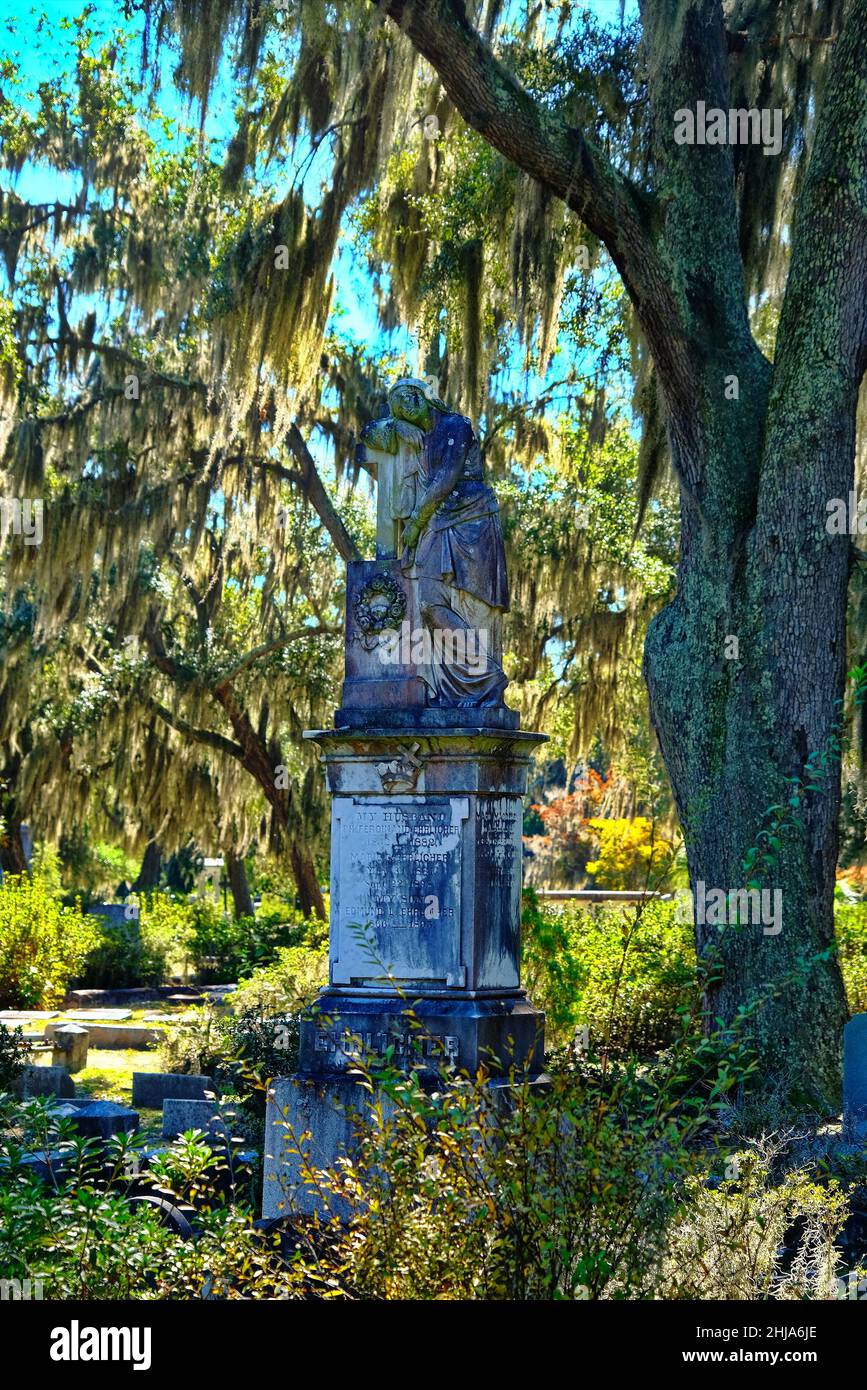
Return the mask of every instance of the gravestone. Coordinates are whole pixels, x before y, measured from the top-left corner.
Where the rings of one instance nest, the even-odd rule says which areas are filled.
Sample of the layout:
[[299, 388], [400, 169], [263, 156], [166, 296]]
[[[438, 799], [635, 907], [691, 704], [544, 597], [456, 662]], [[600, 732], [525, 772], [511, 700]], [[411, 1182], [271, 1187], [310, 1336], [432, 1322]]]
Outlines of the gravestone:
[[844, 1128], [849, 1138], [856, 1140], [867, 1139], [867, 1013], [860, 1013], [853, 1016], [845, 1026], [843, 1034], [844, 1054]]
[[54, 1112], [58, 1117], [70, 1119], [80, 1134], [86, 1137], [94, 1137], [106, 1140], [117, 1134], [135, 1132], [139, 1125], [139, 1115], [134, 1111], [113, 1102], [81, 1099], [64, 1101], [56, 1107]]
[[89, 1029], [75, 1023], [51, 1025], [52, 1063], [56, 1066], [64, 1066], [71, 1074], [83, 1070], [87, 1065], [89, 1038]]
[[43, 1066], [28, 1064], [23, 1069], [16, 1082], [16, 1093], [22, 1098], [41, 1096], [52, 1096], [60, 1098], [72, 1098], [75, 1094], [75, 1085], [66, 1066]]
[[520, 987], [521, 831], [530, 757], [543, 736], [520, 730], [518, 716], [503, 702], [502, 617], [509, 604], [497, 499], [484, 481], [480, 450], [469, 421], [448, 411], [423, 382], [405, 378], [389, 394], [390, 415], [366, 429], [363, 444], [377, 471], [377, 558], [348, 564], [344, 686], [333, 729], [308, 733], [320, 750], [331, 798], [330, 982], [301, 1023], [298, 1071], [271, 1084], [266, 1119], [264, 1217], [283, 1215], [288, 1205], [307, 1211], [319, 1204], [304, 1188], [291, 1136], [311, 1132], [310, 1157], [317, 1166], [331, 1166], [351, 1141], [350, 1110], [361, 1102], [357, 1063], [393, 1048], [394, 1063], [434, 1083], [444, 1072], [539, 1075], [542, 1063], [544, 1019]]
[[163, 1138], [173, 1138], [190, 1130], [202, 1130], [211, 1143], [217, 1137], [221, 1143], [225, 1143], [226, 1135], [225, 1126], [219, 1116], [217, 1105], [215, 1101], [204, 1099], [184, 1099], [171, 1097], [165, 1099], [163, 1106], [163, 1117], [162, 1134]]
[[132, 1072], [132, 1102], [134, 1106], [159, 1110], [167, 1099], [196, 1100], [207, 1100], [206, 1092], [215, 1090], [210, 1077], [189, 1074]]

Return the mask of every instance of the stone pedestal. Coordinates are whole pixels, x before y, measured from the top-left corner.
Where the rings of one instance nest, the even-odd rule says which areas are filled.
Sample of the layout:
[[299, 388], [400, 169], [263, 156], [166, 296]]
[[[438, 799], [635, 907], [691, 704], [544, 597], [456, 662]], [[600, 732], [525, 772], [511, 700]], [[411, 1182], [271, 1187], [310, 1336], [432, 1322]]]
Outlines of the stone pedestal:
[[845, 1026], [843, 1032], [844, 1056], [843, 1079], [844, 1101], [844, 1132], [851, 1141], [858, 1141], [867, 1138], [867, 1013], [860, 1013], [853, 1016]]
[[520, 989], [521, 829], [529, 757], [542, 735], [469, 725], [475, 711], [464, 710], [465, 727], [436, 727], [437, 710], [427, 709], [412, 730], [339, 728], [309, 735], [321, 748], [332, 798], [330, 981], [302, 1023], [298, 1075], [274, 1082], [268, 1103], [263, 1215], [278, 1216], [288, 1203], [303, 1209], [312, 1205], [300, 1183], [292, 1137], [311, 1130], [313, 1163], [328, 1167], [347, 1147], [352, 1129], [347, 1110], [358, 1096], [358, 1062], [392, 1049], [392, 1063], [434, 1080], [446, 1070], [504, 1078], [513, 1071], [537, 1075], [542, 1066], [544, 1018]]

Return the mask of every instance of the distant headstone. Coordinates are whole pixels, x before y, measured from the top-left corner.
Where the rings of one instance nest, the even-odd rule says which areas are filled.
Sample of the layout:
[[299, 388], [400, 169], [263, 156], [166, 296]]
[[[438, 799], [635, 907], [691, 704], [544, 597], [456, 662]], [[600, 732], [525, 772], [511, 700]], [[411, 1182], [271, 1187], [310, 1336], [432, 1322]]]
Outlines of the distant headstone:
[[[126, 1023], [100, 1023], [93, 1021], [88, 1026], [91, 1047], [106, 1049], [146, 1049], [156, 1045], [163, 1033], [159, 1028]], [[59, 1025], [47, 1024], [45, 1032], [46, 1037], [50, 1039], [53, 1033]]]
[[87, 1064], [89, 1037], [88, 1029], [76, 1023], [51, 1025], [52, 1061], [54, 1066], [65, 1066], [70, 1073], [75, 1073], [85, 1068]]
[[132, 1105], [153, 1109], [161, 1109], [166, 1100], [207, 1100], [206, 1092], [214, 1090], [211, 1078], [206, 1076], [163, 1073], [133, 1072], [132, 1095]]
[[849, 1134], [856, 1139], [867, 1138], [867, 1012], [854, 1015], [844, 1028], [844, 1125]]
[[71, 1119], [82, 1136], [107, 1139], [116, 1134], [135, 1132], [139, 1126], [139, 1116], [134, 1110], [106, 1101], [73, 1100], [64, 1102], [56, 1111], [61, 1117]]
[[58, 1017], [58, 1011], [44, 1010], [2, 1010], [0, 1014], [0, 1023], [7, 1024], [13, 1024], [34, 1021], [48, 1020]]
[[112, 925], [124, 925], [133, 920], [128, 917], [125, 904], [121, 903], [100, 903], [90, 905], [87, 909], [88, 915], [104, 918]]
[[163, 1138], [174, 1138], [189, 1130], [199, 1129], [220, 1142], [225, 1142], [225, 1127], [219, 1118], [216, 1102], [208, 1100], [197, 1099], [166, 1098], [163, 1107], [163, 1123], [162, 1132]]
[[70, 1012], [66, 1015], [73, 1021], [83, 1021], [124, 1022], [132, 1017], [132, 1010], [119, 1008], [93, 1008]]
[[75, 1086], [66, 1066], [48, 1066], [26, 1065], [18, 1079], [16, 1089], [19, 1096], [23, 1098], [38, 1096], [52, 1096], [60, 1098], [69, 1098], [75, 1095]]

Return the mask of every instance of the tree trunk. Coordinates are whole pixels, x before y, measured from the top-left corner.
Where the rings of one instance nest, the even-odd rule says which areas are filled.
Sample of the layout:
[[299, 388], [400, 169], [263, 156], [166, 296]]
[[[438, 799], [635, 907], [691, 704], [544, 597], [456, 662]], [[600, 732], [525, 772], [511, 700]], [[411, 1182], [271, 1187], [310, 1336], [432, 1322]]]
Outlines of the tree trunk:
[[276, 749], [271, 749], [254, 727], [246, 711], [237, 700], [229, 683], [221, 683], [214, 687], [213, 693], [228, 717], [243, 754], [243, 764], [258, 782], [274, 814], [274, 821], [282, 847], [288, 844], [291, 866], [297, 889], [300, 909], [304, 915], [326, 918], [323, 896], [318, 882], [312, 857], [300, 838], [300, 819], [293, 803], [291, 788], [277, 786], [277, 768], [281, 762]]
[[300, 910], [305, 917], [318, 917], [324, 921], [326, 916], [323, 898], [312, 858], [306, 848], [294, 839], [290, 844], [290, 859], [298, 893]]
[[28, 873], [29, 868], [23, 846], [21, 835], [21, 820], [11, 819], [3, 826], [3, 835], [0, 841], [0, 866], [4, 874], [21, 875]]
[[236, 919], [254, 916], [254, 907], [249, 887], [244, 858], [229, 851], [226, 857], [228, 878], [233, 900], [234, 915]]
[[[845, 673], [846, 551], [832, 559], [826, 543], [800, 524], [758, 525], [746, 536], [733, 495], [707, 488], [698, 507], [685, 495], [677, 598], [650, 624], [644, 664], [654, 722], [684, 828], [690, 876], [697, 904], [717, 889], [726, 894], [726, 916], [696, 923], [697, 949], [711, 971], [705, 1002], [708, 1029], [734, 1020], [746, 1005], [759, 1004], [749, 1027], [760, 1063], [756, 1084], [790, 1102], [837, 1109], [842, 1027], [848, 1015], [839, 965], [831, 954], [840, 779], [833, 738]], [[739, 428], [714, 428], [711, 437], [728, 441], [702, 459], [705, 476], [738, 476], [731, 451], [759, 459], [766, 422], [766, 393], [757, 382]], [[779, 902], [781, 931], [770, 913], [756, 921], [757, 899], [747, 922], [728, 911], [729, 895], [754, 883], [768, 892], [767, 906]], [[828, 480], [813, 476], [815, 531], [823, 528]], [[809, 756], [827, 754], [824, 776], [810, 776]], [[777, 446], [770, 430], [761, 469], [784, 462], [768, 456]], [[786, 450], [790, 498], [794, 489], [791, 448]], [[746, 866], [751, 848], [760, 850], [754, 868]], [[835, 462], [845, 471], [845, 447]]]
[[160, 848], [156, 840], [152, 840], [147, 843], [138, 875], [132, 885], [132, 891], [139, 892], [151, 890], [157, 887], [160, 879], [162, 860]]
[[853, 484], [856, 404], [867, 348], [867, 117], [857, 96], [866, 76], [867, 2], [856, 0], [836, 50], [800, 201], [773, 366], [766, 362], [749, 335], [730, 188], [730, 152], [676, 147], [671, 138], [672, 112], [707, 94], [708, 105], [727, 106], [720, 9], [695, 0], [686, 12], [678, 45], [661, 34], [652, 88], [665, 146], [659, 156], [671, 193], [665, 237], [684, 287], [683, 314], [689, 326], [696, 376], [692, 408], [670, 402], [669, 428], [673, 461], [681, 482], [682, 538], [677, 597], [650, 625], [644, 659], [651, 709], [683, 824], [693, 889], [729, 893], [753, 883], [780, 897], [780, 931], [731, 918], [697, 923], [697, 946], [704, 959], [719, 962], [706, 995], [708, 1027], [757, 1004], [748, 1026], [758, 1054], [757, 1083], [766, 1094], [835, 1110], [839, 1103], [842, 1028], [848, 1013], [841, 973], [833, 949], [833, 897], [840, 795], [839, 736], [845, 669], [849, 540], [826, 532], [829, 500], [847, 497]]

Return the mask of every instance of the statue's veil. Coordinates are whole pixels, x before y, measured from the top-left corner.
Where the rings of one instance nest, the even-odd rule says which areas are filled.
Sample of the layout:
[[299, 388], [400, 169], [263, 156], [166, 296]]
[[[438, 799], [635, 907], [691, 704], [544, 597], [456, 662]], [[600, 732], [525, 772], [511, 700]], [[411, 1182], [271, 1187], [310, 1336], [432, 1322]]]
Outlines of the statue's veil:
[[427, 382], [423, 379], [408, 377], [402, 377], [393, 382], [389, 390], [389, 394], [398, 387], [404, 385], [410, 385], [420, 390], [429, 404], [442, 413], [447, 415], [452, 413], [449, 408], [433, 391]]

